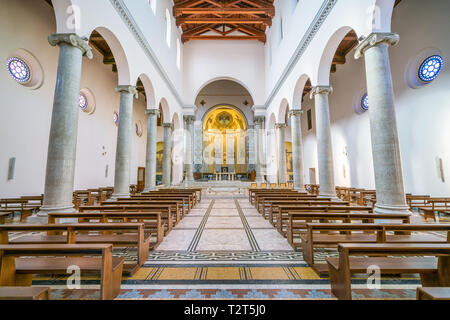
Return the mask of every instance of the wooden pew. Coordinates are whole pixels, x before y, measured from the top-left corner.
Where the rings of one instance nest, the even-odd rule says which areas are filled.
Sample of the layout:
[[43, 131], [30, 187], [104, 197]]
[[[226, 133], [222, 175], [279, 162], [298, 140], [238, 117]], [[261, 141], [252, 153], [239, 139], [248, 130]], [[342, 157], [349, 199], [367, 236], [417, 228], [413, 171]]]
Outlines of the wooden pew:
[[305, 195], [303, 196], [308, 196], [307, 194], [303, 194], [296, 191], [290, 190], [281, 191], [279, 190], [273, 190], [275, 191], [267, 192], [254, 192], [252, 196], [252, 199], [251, 204], [255, 206], [256, 207], [259, 202], [261, 198], [273, 196], [272, 197], [276, 196], [279, 197], [289, 197], [295, 195], [300, 196]]
[[11, 214], [15, 212], [13, 211], [3, 211], [5, 212], [0, 211], [0, 225], [3, 224], [5, 224], [6, 220], [6, 217]]
[[[329, 248], [335, 248], [340, 243], [450, 243], [450, 224], [446, 225], [442, 224], [423, 224], [419, 225], [415, 224], [378, 224], [366, 223], [362, 224], [336, 223], [308, 223], [306, 233], [301, 235], [301, 244], [304, 260], [317, 272], [322, 273], [328, 271], [326, 265], [314, 263], [314, 247]], [[447, 232], [447, 238], [443, 238], [433, 234], [411, 234], [411, 232], [440, 232], [438, 231]]]
[[102, 206], [82, 206], [79, 208], [79, 212], [96, 212], [94, 211], [103, 212], [121, 212], [125, 213], [136, 212], [144, 212], [151, 213], [160, 212], [162, 220], [167, 224], [167, 228], [166, 235], [171, 231], [176, 222], [173, 218], [172, 213], [176, 211], [172, 209], [173, 205], [106, 205]]
[[[36, 274], [54, 274], [67, 275], [68, 266], [78, 266], [82, 273], [89, 273], [100, 274], [100, 295], [102, 300], [107, 300], [114, 299], [120, 292], [124, 259], [120, 258], [112, 257], [112, 244], [33, 244], [31, 245], [0, 245], [0, 258], [1, 262], [0, 277], [0, 286], [31, 286], [32, 276]], [[67, 257], [63, 259], [57, 257]], [[35, 257], [31, 259], [28, 257]]]
[[26, 199], [18, 198], [10, 198], [8, 199], [0, 199], [0, 212], [8, 212], [12, 213], [16, 212], [20, 212], [21, 216], [20, 220], [23, 221], [28, 217], [32, 215], [33, 211], [37, 210], [42, 206], [39, 204], [34, 203], [29, 204], [30, 200]]
[[351, 287], [351, 273], [368, 273], [369, 266], [377, 266], [382, 274], [397, 274], [410, 273], [414, 274], [419, 273], [421, 277], [422, 286], [437, 287], [446, 287], [450, 286], [450, 244], [368, 244], [342, 243], [338, 245], [339, 257], [335, 258], [330, 257], [326, 259], [329, 269], [331, 288], [332, 293], [339, 299], [352, 300]]
[[417, 300], [450, 300], [450, 287], [419, 287], [416, 294]]
[[280, 210], [284, 212], [289, 209], [295, 208], [301, 206], [301, 207], [308, 206], [330, 206], [337, 205], [342, 206], [350, 204], [348, 202], [336, 201], [332, 201], [331, 198], [319, 198], [315, 196], [311, 197], [305, 197], [298, 200], [291, 201], [290, 200], [281, 200], [271, 201], [270, 204], [268, 218], [272, 225], [277, 225], [274, 221], [274, 217], [278, 217]]
[[0, 300], [49, 300], [50, 294], [50, 287], [0, 287]]
[[284, 194], [288, 193], [293, 194], [305, 194], [306, 196], [306, 193], [301, 193], [294, 190], [288, 190], [290, 189], [285, 190], [277, 189], [266, 189], [257, 188], [253, 189], [249, 189], [249, 202], [254, 205], [255, 196], [259, 194], [262, 195], [262, 194], [273, 195]]
[[270, 207], [270, 203], [274, 201], [287, 201], [287, 203], [295, 203], [296, 201], [320, 200], [317, 196], [312, 196], [304, 194], [290, 193], [285, 194], [275, 195], [255, 195], [255, 206], [259, 213], [263, 214], [266, 218], [265, 211], [266, 207]]
[[289, 212], [289, 220], [287, 226], [286, 236], [289, 242], [294, 249], [300, 248], [294, 240], [305, 233], [307, 229], [307, 223], [315, 221], [323, 223], [327, 223], [329, 221], [342, 221], [343, 223], [347, 223], [359, 221], [363, 223], [372, 223], [376, 220], [389, 220], [398, 221], [403, 224], [409, 224], [411, 214], [381, 214], [354, 212]]
[[[202, 199], [202, 190], [201, 188], [197, 188], [177, 189], [165, 188], [161, 188], [155, 192], [166, 193], [184, 194], [189, 193], [193, 195], [195, 204], [200, 203]], [[144, 192], [145, 193], [141, 193], [142, 195], [149, 194]]]
[[73, 218], [78, 219], [79, 223], [90, 222], [97, 222], [104, 223], [117, 222], [128, 223], [133, 222], [144, 223], [144, 228], [147, 233], [154, 234], [156, 238], [156, 242], [152, 242], [150, 238], [150, 249], [156, 249], [163, 239], [165, 231], [168, 230], [167, 223], [163, 222], [159, 212], [107, 212], [99, 213], [86, 212], [82, 213], [48, 213], [48, 224], [55, 224], [58, 219], [68, 219]]
[[166, 195], [163, 194], [159, 195], [133, 195], [128, 198], [119, 198], [118, 201], [127, 200], [155, 200], [153, 199], [160, 200], [172, 200], [179, 201], [181, 202], [181, 206], [183, 209], [183, 215], [184, 215], [190, 212], [190, 210], [194, 207], [193, 198], [189, 195], [182, 195], [168, 194]]
[[274, 216], [276, 219], [275, 223], [278, 231], [284, 236], [286, 236], [286, 231], [288, 223], [290, 219], [291, 214], [300, 213], [311, 212], [334, 213], [342, 213], [359, 212], [372, 213], [373, 211], [372, 207], [357, 206], [335, 205], [306, 205], [304, 206], [301, 205], [297, 206], [279, 206], [279, 210], [278, 214]]
[[[27, 224], [23, 225], [17, 224], [0, 226], [0, 244], [62, 244], [111, 244], [115, 247], [133, 247], [137, 248], [137, 263], [132, 263], [124, 264], [123, 271], [132, 275], [146, 262], [149, 254], [150, 244], [150, 235], [144, 233], [144, 223], [84, 223], [80, 224], [55, 224], [33, 225]], [[45, 232], [48, 234], [30, 234], [11, 240], [9, 238], [9, 232], [25, 232], [29, 233], [36, 232]]]
[[165, 206], [170, 206], [172, 215], [175, 223], [175, 225], [179, 223], [183, 216], [183, 209], [180, 201], [172, 200], [143, 200], [136, 199], [132, 200], [126, 200], [110, 201], [104, 202], [99, 205], [104, 206], [122, 206], [126, 205], [131, 206], [150, 206], [154, 205]]

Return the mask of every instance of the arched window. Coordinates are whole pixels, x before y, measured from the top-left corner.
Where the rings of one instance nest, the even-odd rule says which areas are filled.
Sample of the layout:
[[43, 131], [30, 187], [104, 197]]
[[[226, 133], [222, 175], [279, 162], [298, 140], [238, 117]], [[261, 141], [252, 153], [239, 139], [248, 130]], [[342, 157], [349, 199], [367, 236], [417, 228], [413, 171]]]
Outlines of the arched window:
[[441, 56], [437, 55], [434, 55], [429, 57], [425, 60], [423, 62], [419, 69], [418, 75], [420, 80], [421, 80], [425, 82], [430, 82], [437, 78], [442, 69], [443, 64], [443, 60]]
[[176, 64], [178, 69], [180, 70], [181, 66], [181, 44], [179, 39], [177, 37], [177, 41], [176, 44], [177, 46], [176, 50], [177, 48]]
[[166, 15], [165, 13], [166, 19], [166, 41], [169, 48], [170, 48], [171, 44], [171, 15], [169, 9], [166, 9]]
[[31, 77], [31, 72], [29, 67], [27, 63], [23, 60], [17, 57], [12, 57], [7, 60], [7, 68], [10, 75], [14, 80], [20, 83], [25, 83], [29, 81]]
[[153, 14], [156, 14], [156, 10], [157, 0], [148, 0], [149, 3], [153, 12]]

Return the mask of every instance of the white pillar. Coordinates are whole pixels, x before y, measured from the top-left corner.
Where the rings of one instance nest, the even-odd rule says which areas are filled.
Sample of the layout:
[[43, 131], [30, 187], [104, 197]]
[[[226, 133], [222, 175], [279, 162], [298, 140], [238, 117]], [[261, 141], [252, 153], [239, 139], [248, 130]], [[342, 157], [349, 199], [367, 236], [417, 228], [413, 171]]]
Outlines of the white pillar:
[[355, 52], [355, 58], [365, 57], [367, 85], [370, 106], [369, 110], [373, 158], [377, 196], [377, 202], [374, 212], [379, 213], [402, 213], [409, 212], [405, 194], [401, 156], [397, 129], [393, 86], [388, 49], [389, 45], [396, 45], [399, 41], [399, 35], [392, 33], [372, 33], [360, 43]]
[[255, 163], [256, 177], [255, 181], [258, 182], [264, 182], [265, 180], [263, 176], [262, 169], [262, 159], [263, 155], [262, 148], [262, 141], [263, 123], [265, 118], [261, 116], [258, 116], [254, 118], [255, 131]]
[[296, 109], [289, 112], [289, 116], [291, 119], [292, 142], [293, 166], [294, 185], [294, 189], [301, 192], [305, 192], [304, 179], [304, 168], [303, 149], [303, 145], [301, 123], [301, 116], [304, 111]]
[[157, 145], [157, 119], [159, 116], [159, 110], [155, 109], [147, 110], [146, 113], [148, 116], [147, 141], [146, 158], [146, 170], [145, 187], [144, 191], [147, 192], [155, 190], [156, 186], [156, 167], [157, 159], [156, 161]]
[[115, 168], [114, 191], [112, 198], [115, 199], [122, 197], [129, 197], [131, 163], [132, 141], [133, 126], [132, 125], [133, 101], [133, 97], [138, 94], [135, 86], [121, 85], [116, 88], [115, 91], [120, 93], [120, 101], [119, 124], [118, 130], [116, 151]]
[[320, 192], [320, 197], [327, 197], [336, 198], [336, 194], [334, 178], [334, 172], [333, 157], [332, 144], [331, 129], [329, 107], [328, 97], [333, 91], [332, 87], [328, 86], [315, 86], [311, 92], [311, 98], [315, 98], [316, 129], [317, 141], [318, 161]]
[[163, 124], [164, 130], [164, 140], [163, 163], [163, 182], [164, 186], [169, 187], [171, 184], [171, 165], [172, 143], [172, 133], [173, 127], [171, 123], [165, 123]]
[[55, 34], [48, 37], [49, 43], [53, 46], [59, 45], [60, 49], [55, 90], [50, 131], [47, 161], [44, 197], [44, 202], [37, 218], [33, 216], [30, 220], [39, 220], [45, 222], [49, 212], [62, 212], [73, 211], [73, 195], [78, 125], [80, 85], [82, 66], [82, 57], [86, 56], [92, 60], [92, 52], [87, 40], [81, 38], [75, 34]]
[[194, 181], [193, 172], [193, 151], [194, 131], [194, 127], [195, 117], [193, 116], [185, 116], [185, 118], [187, 129], [186, 134], [187, 132], [186, 143], [186, 153], [185, 151], [186, 157], [185, 165], [186, 171], [186, 181], [188, 182], [192, 182]]
[[287, 181], [286, 177], [287, 173], [286, 164], [286, 158], [285, 137], [285, 132], [286, 124], [282, 123], [284, 124], [276, 124], [276, 126], [278, 133], [278, 183], [286, 183]]

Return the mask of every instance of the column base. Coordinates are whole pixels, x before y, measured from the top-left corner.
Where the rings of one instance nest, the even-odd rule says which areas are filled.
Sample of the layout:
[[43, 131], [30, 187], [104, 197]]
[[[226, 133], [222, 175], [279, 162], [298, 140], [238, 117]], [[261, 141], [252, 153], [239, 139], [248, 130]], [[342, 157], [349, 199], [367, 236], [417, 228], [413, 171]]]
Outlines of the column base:
[[[47, 224], [48, 222], [48, 214], [51, 213], [73, 213], [77, 212], [74, 207], [73, 204], [72, 206], [56, 207], [41, 207], [40, 211], [26, 219], [26, 223], [33, 224]], [[60, 219], [65, 221], [60, 221], [60, 223], [77, 223], [79, 219]]]
[[406, 214], [411, 213], [409, 206], [402, 205], [396, 206], [390, 205], [386, 205], [375, 203], [374, 213], [381, 214], [396, 214], [394, 213], [401, 214]]

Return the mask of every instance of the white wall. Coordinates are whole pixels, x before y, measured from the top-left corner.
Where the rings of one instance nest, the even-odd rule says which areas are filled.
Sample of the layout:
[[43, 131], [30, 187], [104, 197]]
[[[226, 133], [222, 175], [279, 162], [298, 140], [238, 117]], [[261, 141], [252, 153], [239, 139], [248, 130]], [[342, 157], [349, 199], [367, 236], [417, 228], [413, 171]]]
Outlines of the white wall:
[[194, 104], [197, 95], [205, 85], [213, 80], [224, 79], [234, 80], [244, 86], [250, 93], [256, 105], [262, 105], [265, 103], [264, 82], [265, 75], [264, 62], [264, 47], [262, 43], [255, 41], [222, 41], [190, 41], [185, 44], [183, 57], [184, 61], [184, 68], [183, 81], [184, 85], [183, 96], [187, 104]]
[[[2, 7], [9, 9], [0, 11], [0, 37], [2, 44], [0, 51], [0, 59], [4, 64], [9, 54], [19, 48], [23, 48], [34, 54], [44, 69], [45, 77], [42, 87], [36, 90], [31, 90], [18, 84], [10, 78], [4, 67], [0, 74], [0, 93], [4, 100], [0, 107], [1, 114], [0, 123], [0, 150], [0, 197], [11, 197], [44, 193], [44, 189], [48, 142], [59, 49], [48, 44], [47, 36], [55, 32], [55, 20], [52, 8], [43, 1], [11, 0], [3, 0]], [[94, 60], [83, 59], [83, 70], [81, 88], [89, 88], [94, 94], [96, 101], [96, 110], [94, 114], [88, 115], [80, 110], [75, 178], [75, 189], [82, 189], [113, 185], [114, 177], [114, 168], [117, 128], [112, 119], [114, 110], [119, 110], [120, 96], [113, 91], [117, 83], [117, 74], [112, 72], [111, 66], [103, 65], [101, 55], [94, 50]], [[136, 183], [137, 167], [145, 165], [146, 126], [145, 104], [142, 98], [134, 101], [133, 124], [139, 120], [143, 123], [144, 132], [141, 138], [133, 136], [131, 183]], [[9, 157], [16, 157], [15, 180], [7, 181]], [[105, 167], [108, 163], [109, 168], [108, 178], [105, 178]], [[102, 146], [106, 147], [106, 156], [102, 155]]]

